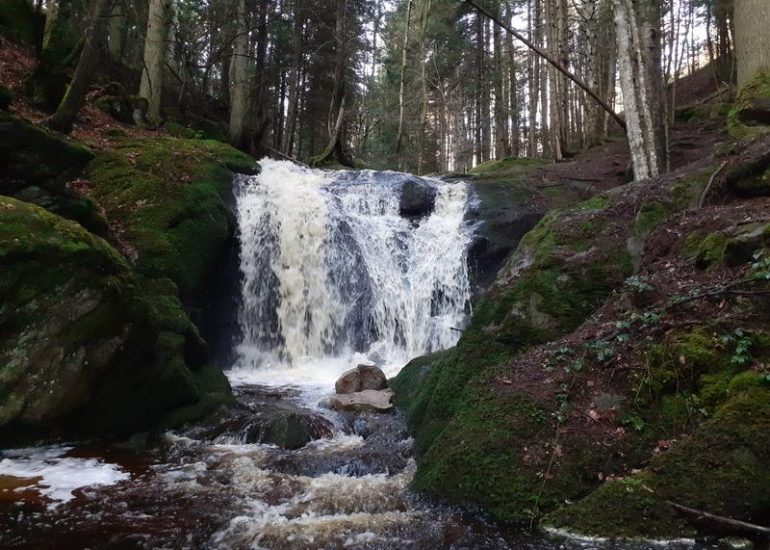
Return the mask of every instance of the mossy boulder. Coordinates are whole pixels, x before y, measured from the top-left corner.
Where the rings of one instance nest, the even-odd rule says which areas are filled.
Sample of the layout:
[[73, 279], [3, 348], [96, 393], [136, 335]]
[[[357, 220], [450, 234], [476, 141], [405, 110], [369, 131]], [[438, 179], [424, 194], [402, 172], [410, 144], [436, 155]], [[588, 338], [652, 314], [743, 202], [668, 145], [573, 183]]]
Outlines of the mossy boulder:
[[41, 206], [54, 213], [76, 221], [99, 236], [106, 237], [109, 233], [108, 225], [92, 200], [81, 194], [69, 183], [77, 177], [93, 156], [92, 152], [82, 145], [61, 135], [19, 119], [9, 114], [0, 114], [0, 194], [5, 194]]
[[26, 186], [43, 184], [54, 179], [61, 181], [77, 175], [93, 157], [93, 153], [86, 147], [59, 134], [21, 120], [9, 114], [0, 113], [0, 193], [11, 194]]
[[523, 239], [495, 282], [475, 307], [473, 317], [455, 349], [409, 363], [393, 381], [398, 404], [406, 413], [415, 438], [418, 461], [414, 488], [435, 498], [486, 511], [498, 520], [526, 524], [565, 501], [581, 498], [597, 485], [596, 473], [619, 461], [604, 447], [593, 447], [577, 432], [562, 433], [554, 444], [569, 388], [559, 389], [539, 364], [527, 379], [516, 380], [517, 360], [528, 351], [573, 332], [604, 304], [613, 291], [622, 288], [644, 251], [644, 239], [674, 215], [696, 204], [713, 171], [712, 165], [706, 161], [690, 172], [664, 180], [632, 183], [569, 208], [551, 211]]
[[617, 539], [671, 539], [694, 534], [694, 529], [669, 502], [710, 513], [760, 524], [765, 523], [770, 505], [770, 472], [766, 466], [770, 460], [770, 385], [764, 384], [751, 387], [734, 396], [691, 436], [678, 443], [671, 449], [655, 457], [642, 472], [625, 479], [609, 482], [585, 499], [550, 514], [542, 521], [546, 527], [586, 536], [596, 536]]
[[[125, 124], [137, 124], [142, 122], [143, 112], [147, 110], [144, 107], [145, 99], [121, 95], [109, 95], [100, 97], [94, 101], [94, 105], [99, 109], [109, 115], [116, 120]], [[135, 116], [138, 110], [139, 115]]]
[[207, 366], [205, 345], [179, 303], [167, 290], [155, 288], [156, 284], [135, 276], [123, 257], [103, 241], [76, 224], [30, 204], [0, 196], [0, 431], [7, 441], [21, 441], [39, 437], [71, 437], [94, 434], [118, 436], [156, 425], [168, 414], [181, 407], [195, 408], [203, 402], [226, 402], [231, 396], [224, 374]]
[[222, 247], [233, 232], [234, 222], [231, 211], [233, 172], [252, 173], [257, 165], [253, 159], [226, 144], [214, 141], [166, 138], [116, 140], [112, 149], [100, 153], [86, 169], [85, 176], [93, 185], [92, 196], [104, 210], [107, 217], [120, 231], [120, 237], [130, 250], [130, 255], [139, 273], [152, 279], [167, 278], [176, 284], [183, 298], [187, 299], [200, 293]]

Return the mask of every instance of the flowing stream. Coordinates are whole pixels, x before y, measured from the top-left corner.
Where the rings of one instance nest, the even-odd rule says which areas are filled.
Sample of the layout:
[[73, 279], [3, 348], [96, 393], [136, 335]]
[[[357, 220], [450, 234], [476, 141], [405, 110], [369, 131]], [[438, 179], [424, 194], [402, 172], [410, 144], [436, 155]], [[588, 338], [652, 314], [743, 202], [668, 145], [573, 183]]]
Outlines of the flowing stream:
[[[312, 549], [562, 548], [566, 545], [512, 533], [459, 510], [424, 501], [408, 489], [415, 470], [411, 441], [401, 414], [337, 414], [323, 407], [339, 374], [361, 362], [378, 364], [392, 377], [411, 358], [454, 345], [471, 312], [467, 254], [474, 232], [466, 214], [473, 196], [465, 182], [448, 183], [391, 172], [309, 170], [284, 162], [264, 160], [260, 176], [237, 178], [237, 212], [241, 239], [239, 332], [233, 336], [235, 362], [228, 371], [239, 405], [223, 419], [159, 437], [137, 436], [119, 445], [80, 445], [17, 450], [0, 454], [0, 546], [23, 548], [233, 548]], [[279, 446], [265, 440], [274, 420], [299, 421], [313, 433], [311, 443]]]

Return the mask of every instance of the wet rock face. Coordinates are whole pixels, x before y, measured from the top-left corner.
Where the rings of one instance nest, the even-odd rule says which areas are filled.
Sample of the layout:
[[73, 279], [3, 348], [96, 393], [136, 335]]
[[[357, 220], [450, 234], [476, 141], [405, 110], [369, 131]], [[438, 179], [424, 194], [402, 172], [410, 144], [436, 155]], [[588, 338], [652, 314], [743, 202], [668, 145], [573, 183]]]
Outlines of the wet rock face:
[[355, 368], [345, 372], [335, 383], [335, 390], [337, 394], [348, 394], [370, 390], [383, 390], [388, 388], [387, 380], [382, 370], [375, 366], [369, 365], [359, 365]]
[[419, 219], [430, 215], [435, 209], [435, 204], [437, 193], [437, 189], [426, 182], [416, 178], [403, 182], [399, 204], [399, 212], [402, 217], [412, 219]]

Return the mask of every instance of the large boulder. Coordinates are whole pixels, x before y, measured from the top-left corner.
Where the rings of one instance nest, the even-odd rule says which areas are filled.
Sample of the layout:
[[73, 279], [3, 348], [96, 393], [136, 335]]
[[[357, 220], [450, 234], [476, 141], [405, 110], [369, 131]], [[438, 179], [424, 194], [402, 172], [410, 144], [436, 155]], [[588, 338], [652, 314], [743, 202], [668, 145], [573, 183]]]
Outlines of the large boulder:
[[437, 188], [422, 180], [413, 178], [407, 180], [402, 184], [399, 205], [399, 212], [402, 217], [413, 219], [417, 219], [425, 217], [429, 215], [434, 211], [437, 192]]
[[370, 390], [383, 390], [388, 388], [388, 382], [382, 370], [376, 366], [360, 364], [355, 368], [345, 372], [341, 376], [335, 383], [335, 390], [337, 394], [348, 394]]
[[358, 392], [345, 394], [337, 394], [331, 398], [330, 405], [333, 410], [351, 412], [390, 412], [393, 408], [393, 402], [394, 394], [392, 390], [388, 389], [384, 390], [366, 390]]
[[136, 276], [125, 261], [113, 248], [78, 225], [38, 207], [6, 197], [0, 197], [0, 392], [0, 432], [6, 441], [17, 442], [39, 437], [74, 437], [82, 435], [121, 435], [158, 425], [173, 411], [183, 408], [190, 414], [176, 414], [174, 420], [184, 420], [204, 412], [205, 404], [229, 401], [230, 391], [225, 375], [207, 365], [205, 343], [172, 294], [163, 289], [162, 281], [147, 281]]
[[302, 447], [315, 440], [332, 436], [333, 428], [328, 420], [316, 414], [302, 410], [289, 410], [280, 408], [264, 412], [256, 421], [252, 422], [246, 431], [245, 443], [261, 443], [275, 445], [283, 449], [294, 450]]

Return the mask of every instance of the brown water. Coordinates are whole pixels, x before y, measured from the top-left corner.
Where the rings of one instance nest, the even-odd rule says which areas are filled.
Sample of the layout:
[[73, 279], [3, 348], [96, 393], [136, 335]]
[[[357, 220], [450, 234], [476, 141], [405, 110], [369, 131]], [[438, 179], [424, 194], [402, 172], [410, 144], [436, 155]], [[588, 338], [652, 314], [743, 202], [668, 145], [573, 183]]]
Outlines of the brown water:
[[[250, 386], [238, 388], [239, 407], [215, 423], [192, 427], [184, 432], [134, 440], [115, 445], [79, 445], [69, 448], [32, 449], [6, 455], [0, 463], [0, 471], [40, 472], [36, 478], [0, 476], [0, 546], [6, 548], [129, 548], [402, 549], [524, 549], [591, 548], [596, 544], [558, 542], [503, 529], [477, 516], [424, 501], [408, 489], [415, 468], [411, 444], [401, 415], [362, 415], [356, 418], [305, 408], [298, 391]], [[333, 427], [334, 434], [294, 451], [257, 443], [246, 443], [252, 420], [277, 405], [293, 407], [310, 415], [324, 414]]]

